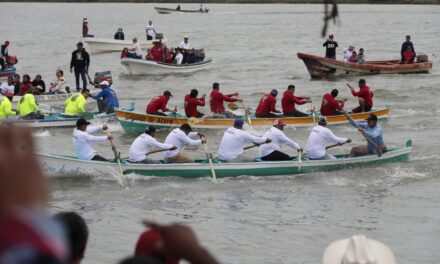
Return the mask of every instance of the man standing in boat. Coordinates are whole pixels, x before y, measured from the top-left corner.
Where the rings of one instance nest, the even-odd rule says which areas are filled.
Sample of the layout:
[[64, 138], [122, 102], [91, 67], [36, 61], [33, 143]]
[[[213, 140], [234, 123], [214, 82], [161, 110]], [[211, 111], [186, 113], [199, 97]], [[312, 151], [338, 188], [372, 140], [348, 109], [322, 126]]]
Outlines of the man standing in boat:
[[[349, 156], [352, 157], [367, 155], [372, 154], [379, 154], [378, 151], [380, 151], [380, 154], [384, 153], [387, 149], [384, 143], [381, 126], [377, 123], [378, 117], [374, 114], [370, 114], [366, 120], [368, 122], [358, 123], [354, 122], [351, 118], [349, 118], [346, 112], [346, 116], [348, 120], [353, 126], [357, 127], [359, 131], [365, 135], [373, 142], [368, 141], [367, 145], [363, 145], [357, 146], [352, 148]], [[376, 146], [373, 145], [374, 142]], [[375, 148], [378, 147], [379, 149]]]
[[147, 26], [145, 31], [146, 33], [146, 37], [148, 41], [156, 39], [156, 32], [151, 20], [150, 20]]
[[215, 115], [223, 116], [227, 117], [231, 117], [233, 116], [229, 113], [225, 112], [224, 103], [224, 101], [229, 102], [235, 102], [237, 101], [242, 102], [242, 98], [232, 98], [239, 95], [237, 92], [235, 93], [225, 95], [220, 92], [219, 89], [220, 91], [219, 83], [215, 82], [216, 83], [213, 83], [212, 91], [210, 95], [210, 106], [211, 112]]
[[352, 139], [346, 138], [341, 138], [336, 136], [331, 130], [327, 128], [327, 121], [326, 117], [322, 116], [319, 119], [318, 125], [313, 128], [308, 138], [305, 156], [311, 160], [333, 160], [337, 158], [327, 152], [326, 149], [327, 144], [335, 144], [333, 143], [341, 144], [350, 143]]
[[347, 99], [341, 100], [337, 100], [336, 98], [338, 95], [338, 91], [337, 89], [333, 89], [330, 93], [326, 93], [323, 97], [321, 106], [320, 110], [320, 114], [324, 116], [340, 115], [344, 114], [343, 110], [344, 106], [344, 102], [348, 100]]
[[415, 51], [413, 43], [412, 44], [410, 35], [408, 35], [406, 36], [406, 40], [403, 44], [402, 42], [401, 53], [401, 64], [403, 64], [404, 60], [404, 54], [407, 50], [409, 46], [414, 53], [417, 51]]
[[153, 126], [148, 126], [144, 133], [139, 136], [135, 139], [130, 147], [129, 152], [129, 161], [132, 163], [160, 163], [159, 161], [155, 161], [147, 156], [153, 149], [171, 150], [175, 150], [176, 148], [175, 146], [158, 142], [155, 138], [155, 134], [156, 128]]
[[189, 55], [189, 52], [191, 48], [189, 41], [189, 37], [188, 35], [184, 35], [184, 40], [181, 42], [180, 43], [178, 47], [180, 48], [183, 54], [183, 59], [182, 64], [187, 64]]
[[125, 38], [125, 36], [123, 32], [122, 28], [119, 28], [117, 32], [115, 33], [114, 38], [116, 40], [124, 40]]
[[269, 143], [271, 142], [271, 139], [264, 137], [258, 137], [254, 136], [247, 132], [243, 130], [243, 126], [244, 122], [242, 118], [235, 119], [233, 127], [228, 128], [224, 133], [223, 137], [220, 144], [218, 152], [218, 160], [222, 162], [251, 162], [255, 161], [255, 156], [248, 156], [243, 154], [244, 148], [245, 143], [252, 143], [258, 146], [262, 144]]
[[264, 144], [260, 145], [259, 150], [259, 157], [264, 161], [276, 161], [291, 160], [290, 156], [280, 151], [283, 144], [295, 149], [299, 152], [304, 152], [300, 145], [290, 139], [284, 134], [283, 130], [286, 125], [282, 119], [277, 119], [274, 123], [272, 128], [266, 132], [263, 136], [265, 138], [270, 138], [272, 143]]
[[185, 96], [184, 101], [184, 107], [185, 113], [188, 118], [194, 117], [199, 118], [203, 118], [204, 114], [199, 112], [197, 108], [199, 106], [205, 106], [205, 100], [206, 94], [202, 94], [201, 98], [197, 98], [198, 93], [198, 89], [192, 89], [190, 93]]
[[157, 96], [153, 98], [147, 106], [146, 111], [146, 113], [151, 115], [166, 116], [165, 112], [170, 112], [174, 113], [178, 112], [176, 107], [173, 111], [167, 108], [167, 104], [169, 100], [173, 95], [168, 90], [164, 91], [164, 92], [162, 96]]
[[305, 117], [309, 115], [307, 114], [302, 112], [296, 109], [295, 104], [301, 105], [312, 102], [310, 98], [311, 97], [299, 97], [294, 95], [295, 91], [295, 86], [293, 85], [289, 85], [287, 89], [283, 94], [282, 100], [281, 101], [283, 114], [284, 116], [293, 117]]
[[79, 83], [79, 79], [81, 75], [81, 77], [83, 86], [82, 89], [86, 89], [87, 87], [86, 72], [87, 74], [90, 63], [90, 58], [88, 53], [83, 47], [83, 43], [78, 41], [77, 45], [77, 49], [76, 50], [72, 52], [72, 55], [70, 65], [70, 70], [71, 74], [74, 70], [76, 86], [77, 91], [81, 90]]
[[99, 142], [103, 142], [107, 140], [112, 140], [113, 138], [111, 134], [104, 136], [93, 136], [88, 133], [93, 133], [102, 130], [104, 131], [108, 129], [107, 125], [99, 126], [90, 126], [89, 128], [90, 123], [83, 118], [79, 118], [76, 123], [76, 127], [73, 132], [72, 141], [73, 139], [73, 147], [79, 160], [84, 160], [107, 161], [107, 159], [97, 154], [97, 152], [92, 148], [91, 143]]
[[325, 57], [331, 59], [336, 59], [336, 48], [338, 47], [338, 43], [335, 41], [334, 40], [334, 35], [332, 34], [330, 34], [329, 37], [323, 45], [323, 47], [326, 47], [326, 52]]
[[359, 106], [351, 110], [354, 114], [355, 113], [367, 112], [371, 110], [373, 105], [373, 100], [372, 100], [374, 95], [370, 88], [366, 85], [366, 83], [365, 79], [360, 79], [358, 83], [358, 85], [360, 89], [359, 91], [355, 91], [355, 90], [351, 85], [347, 83], [347, 85], [350, 89], [353, 96], [358, 97], [359, 101]]
[[[191, 126], [187, 124], [183, 124], [180, 128], [177, 128], [171, 131], [165, 140], [165, 144], [171, 145], [176, 147], [174, 150], [165, 151], [163, 155], [166, 162], [173, 163], [193, 163], [194, 161], [193, 159], [184, 155], [180, 153], [184, 146], [199, 146], [205, 143], [204, 134], [197, 132], [192, 132]], [[197, 136], [201, 138], [198, 140], [190, 139]]]
[[264, 118], [277, 117], [276, 113], [281, 113], [280, 111], [276, 109], [276, 97], [278, 93], [279, 92], [275, 89], [274, 89], [268, 94], [263, 95], [256, 109], [255, 113], [256, 117], [260, 118]]
[[5, 70], [6, 69], [8, 53], [8, 47], [10, 43], [8, 40], [7, 41], [6, 40], [2, 46], [1, 44], [0, 51], [0, 62], [1, 70]]

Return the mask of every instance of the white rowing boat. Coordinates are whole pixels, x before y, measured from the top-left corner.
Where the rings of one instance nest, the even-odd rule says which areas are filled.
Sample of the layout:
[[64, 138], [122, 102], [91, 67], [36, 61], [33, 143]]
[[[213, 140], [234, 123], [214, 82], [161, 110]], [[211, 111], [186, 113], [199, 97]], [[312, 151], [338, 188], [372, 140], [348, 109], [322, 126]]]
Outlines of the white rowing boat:
[[[131, 39], [129, 40], [119, 40], [103, 38], [85, 38], [84, 41], [88, 46], [91, 52], [92, 53], [96, 53], [115, 52], [119, 51], [120, 53], [125, 47], [130, 48], [131, 48], [133, 43]], [[153, 46], [152, 41], [139, 41], [139, 43], [142, 49], [148, 49], [152, 47]], [[164, 42], [164, 40], [161, 41]]]
[[196, 63], [178, 65], [152, 61], [140, 59], [126, 58], [121, 59], [121, 64], [126, 67], [130, 74], [156, 74], [179, 73], [187, 73], [196, 71], [202, 69], [206, 68], [212, 63], [212, 59], [205, 59], [204, 61]]

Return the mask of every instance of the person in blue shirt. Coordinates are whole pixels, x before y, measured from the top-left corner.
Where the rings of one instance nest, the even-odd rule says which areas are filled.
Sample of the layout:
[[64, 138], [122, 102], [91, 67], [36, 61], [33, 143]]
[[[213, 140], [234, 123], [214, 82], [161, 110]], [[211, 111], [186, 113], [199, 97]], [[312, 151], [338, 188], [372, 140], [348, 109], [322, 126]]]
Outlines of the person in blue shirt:
[[367, 140], [367, 145], [363, 145], [357, 146], [352, 148], [349, 156], [352, 157], [367, 155], [372, 154], [378, 154], [378, 152], [384, 153], [387, 148], [384, 143], [382, 135], [382, 130], [381, 126], [377, 122], [377, 116], [374, 114], [370, 114], [366, 120], [368, 122], [358, 123], [354, 122], [350, 117], [348, 120], [353, 126], [357, 127], [359, 131], [367, 136], [371, 140]]
[[109, 82], [107, 81], [102, 81], [99, 85], [99, 86], [102, 90], [101, 92], [94, 96], [91, 97], [96, 100], [101, 99], [103, 100], [105, 104], [105, 108], [102, 112], [110, 113], [114, 113], [114, 108], [119, 107], [119, 103], [115, 92], [110, 86]]

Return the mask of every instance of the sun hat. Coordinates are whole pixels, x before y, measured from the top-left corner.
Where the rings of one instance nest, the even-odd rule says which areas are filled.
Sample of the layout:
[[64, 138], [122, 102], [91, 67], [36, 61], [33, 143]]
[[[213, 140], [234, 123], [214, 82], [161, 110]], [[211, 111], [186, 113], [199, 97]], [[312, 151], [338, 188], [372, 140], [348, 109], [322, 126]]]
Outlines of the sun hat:
[[368, 239], [365, 235], [355, 235], [349, 238], [336, 241], [330, 244], [326, 249], [323, 256], [323, 264], [396, 264], [395, 258], [390, 248], [381, 242], [372, 239]]
[[286, 126], [286, 125], [282, 119], [276, 119], [273, 124], [273, 126]]

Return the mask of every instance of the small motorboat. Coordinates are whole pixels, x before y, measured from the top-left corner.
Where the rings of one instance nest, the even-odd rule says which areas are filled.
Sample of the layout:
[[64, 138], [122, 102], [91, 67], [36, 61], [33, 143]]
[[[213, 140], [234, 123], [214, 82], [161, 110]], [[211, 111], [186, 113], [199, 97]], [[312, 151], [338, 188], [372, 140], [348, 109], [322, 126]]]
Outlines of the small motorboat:
[[[92, 38], [86, 37], [88, 38], [84, 38], [84, 41], [88, 46], [92, 54], [93, 53], [118, 52], [120, 52], [126, 47], [131, 48], [131, 47], [133, 43], [131, 39], [127, 40], [119, 40], [103, 38]], [[152, 47], [153, 45], [153, 40], [149, 41], [140, 41], [139, 39], [139, 45], [140, 43], [142, 49], [148, 49]]]
[[201, 69], [206, 68], [212, 63], [212, 59], [206, 59], [200, 62], [188, 64], [183, 64], [179, 65], [175, 64], [170, 64], [161, 62], [157, 62], [149, 60], [138, 59], [128, 58], [121, 59], [121, 64], [126, 67], [130, 74], [156, 74], [179, 73], [184, 73], [193, 72]]
[[201, 9], [195, 10], [188, 10], [173, 8], [155, 7], [154, 7], [156, 11], [160, 14], [164, 14], [179, 13], [208, 13], [209, 11], [209, 9], [205, 9], [207, 8], [200, 10]]

